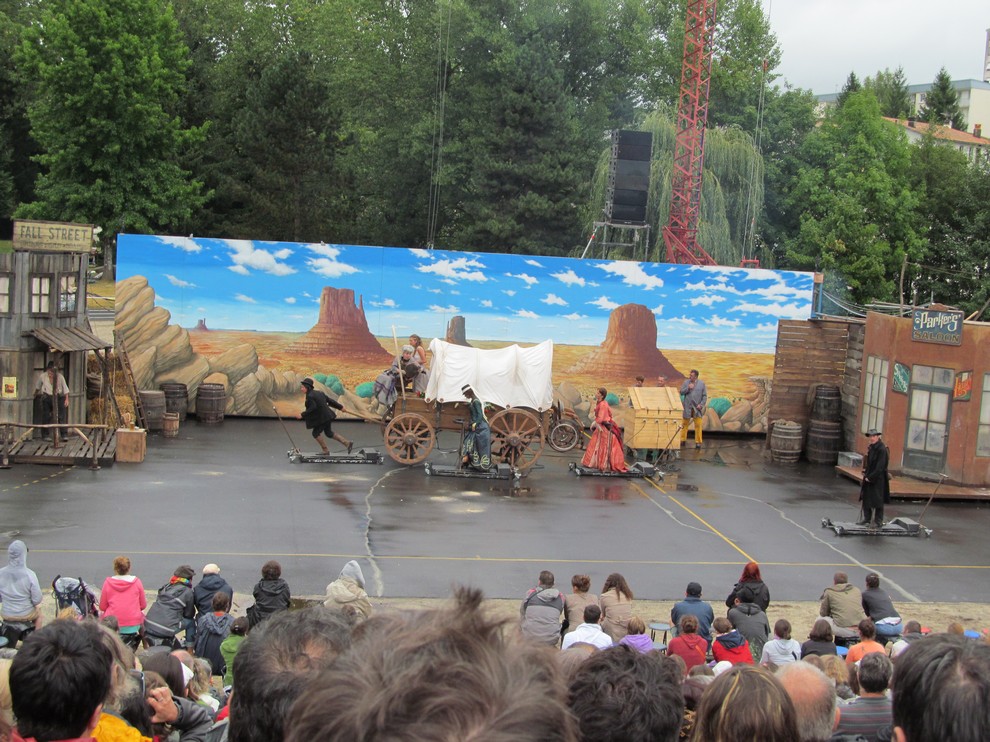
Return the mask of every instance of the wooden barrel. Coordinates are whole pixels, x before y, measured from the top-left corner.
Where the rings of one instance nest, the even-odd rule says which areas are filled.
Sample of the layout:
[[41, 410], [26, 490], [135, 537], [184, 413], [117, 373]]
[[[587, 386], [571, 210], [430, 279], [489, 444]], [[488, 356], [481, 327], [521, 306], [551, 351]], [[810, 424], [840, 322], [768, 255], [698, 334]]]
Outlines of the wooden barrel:
[[809, 427], [805, 452], [806, 458], [813, 463], [834, 465], [837, 463], [842, 434], [840, 421], [833, 422], [813, 419], [809, 422]]
[[821, 385], [817, 387], [812, 409], [811, 419], [816, 420], [832, 422], [836, 422], [841, 420], [841, 392], [838, 386]]
[[800, 457], [803, 443], [803, 428], [801, 424], [785, 420], [774, 421], [771, 437], [771, 455], [773, 460], [780, 463], [789, 464], [797, 463]]
[[165, 412], [163, 416], [163, 436], [170, 438], [178, 436], [180, 417], [178, 412]]
[[197, 392], [196, 409], [197, 418], [200, 423], [209, 425], [218, 424], [223, 422], [226, 403], [226, 394], [224, 385], [217, 383], [205, 383], [200, 385]]
[[180, 383], [160, 383], [160, 389], [164, 392], [165, 396], [166, 411], [172, 413], [178, 413], [180, 421], [185, 421], [188, 410], [188, 398], [187, 385]]
[[147, 429], [150, 431], [161, 431], [163, 424], [163, 418], [165, 411], [165, 397], [164, 392], [156, 390], [141, 390], [139, 393], [145, 417]]

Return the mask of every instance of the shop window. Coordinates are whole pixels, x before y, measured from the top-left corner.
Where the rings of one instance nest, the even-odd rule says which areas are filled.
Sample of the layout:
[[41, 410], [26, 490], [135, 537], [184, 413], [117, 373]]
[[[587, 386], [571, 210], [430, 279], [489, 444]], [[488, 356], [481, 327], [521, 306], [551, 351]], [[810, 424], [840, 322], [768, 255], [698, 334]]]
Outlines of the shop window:
[[11, 313], [12, 301], [11, 297], [12, 275], [5, 273], [0, 273], [0, 314], [6, 315]]
[[30, 310], [31, 314], [49, 314], [51, 311], [51, 300], [52, 276], [35, 274], [30, 277]]
[[866, 379], [862, 411], [862, 430], [864, 434], [871, 429], [883, 430], [887, 388], [889, 375], [889, 361], [876, 356], [869, 356], [867, 360]]
[[75, 315], [77, 306], [78, 288], [77, 276], [73, 274], [60, 275], [58, 281], [58, 311], [59, 315]]
[[979, 423], [978, 430], [976, 455], [983, 457], [990, 457], [990, 373], [986, 373], [983, 377]]

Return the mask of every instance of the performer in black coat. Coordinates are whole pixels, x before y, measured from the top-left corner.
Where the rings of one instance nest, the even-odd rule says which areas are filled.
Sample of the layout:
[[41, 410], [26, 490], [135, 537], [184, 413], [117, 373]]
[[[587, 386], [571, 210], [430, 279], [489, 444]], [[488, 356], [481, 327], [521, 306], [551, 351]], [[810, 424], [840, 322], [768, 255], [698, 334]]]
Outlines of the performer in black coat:
[[300, 415], [300, 419], [305, 420], [307, 429], [312, 429], [312, 436], [320, 446], [324, 454], [330, 453], [326, 442], [322, 437], [323, 433], [346, 447], [347, 453], [351, 452], [353, 444], [338, 433], [332, 431], [332, 422], [337, 418], [334, 409], [343, 410], [343, 406], [338, 402], [319, 390], [314, 390], [314, 381], [310, 378], [304, 378], [300, 384], [305, 394], [305, 409]]
[[875, 429], [870, 429], [867, 434], [870, 443], [864, 463], [863, 470], [863, 479], [860, 496], [862, 503], [862, 518], [858, 525], [870, 525], [880, 528], [883, 524], [884, 503], [889, 502], [890, 496], [888, 473], [889, 450], [881, 439], [881, 432]]

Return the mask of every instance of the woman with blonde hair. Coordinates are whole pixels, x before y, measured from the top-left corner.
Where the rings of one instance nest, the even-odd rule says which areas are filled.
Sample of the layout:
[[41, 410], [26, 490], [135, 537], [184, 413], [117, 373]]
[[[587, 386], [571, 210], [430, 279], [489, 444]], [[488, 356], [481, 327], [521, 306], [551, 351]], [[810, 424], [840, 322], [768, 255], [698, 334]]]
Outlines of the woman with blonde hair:
[[697, 709], [691, 740], [697, 742], [790, 742], [801, 739], [795, 709], [790, 697], [778, 680], [766, 670], [749, 665], [737, 665], [719, 675], [707, 688]]
[[628, 622], [632, 616], [633, 594], [624, 577], [618, 573], [612, 573], [607, 578], [603, 586], [599, 603], [602, 610], [602, 629], [612, 638], [613, 642], [619, 642], [628, 632]]
[[119, 633], [124, 642], [132, 649], [137, 648], [144, 623], [144, 611], [147, 606], [145, 591], [141, 579], [130, 574], [131, 560], [122, 554], [113, 560], [114, 575], [107, 577], [100, 592], [99, 609], [101, 618], [112, 616], [117, 619]]

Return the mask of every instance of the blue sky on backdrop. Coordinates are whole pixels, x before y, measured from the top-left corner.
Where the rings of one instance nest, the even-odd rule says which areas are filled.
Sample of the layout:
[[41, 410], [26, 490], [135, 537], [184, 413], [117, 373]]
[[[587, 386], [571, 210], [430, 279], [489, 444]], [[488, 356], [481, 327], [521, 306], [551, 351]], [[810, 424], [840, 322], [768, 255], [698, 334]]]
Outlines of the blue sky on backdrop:
[[317, 320], [322, 287], [351, 288], [363, 301], [369, 327], [374, 335], [403, 337], [414, 331], [425, 338], [444, 335], [451, 316], [464, 315], [468, 339], [529, 343], [550, 338], [560, 344], [597, 345], [604, 339], [611, 310], [625, 303], [639, 303], [649, 308], [657, 318], [659, 348], [710, 349], [738, 352], [774, 352], [777, 319], [810, 317], [814, 277], [811, 273], [548, 257], [399, 248], [133, 235], [119, 236], [117, 280], [136, 275], [145, 276], [156, 293], [156, 304], [170, 311], [173, 322], [191, 328], [203, 317], [211, 329], [301, 332], [309, 330]]

